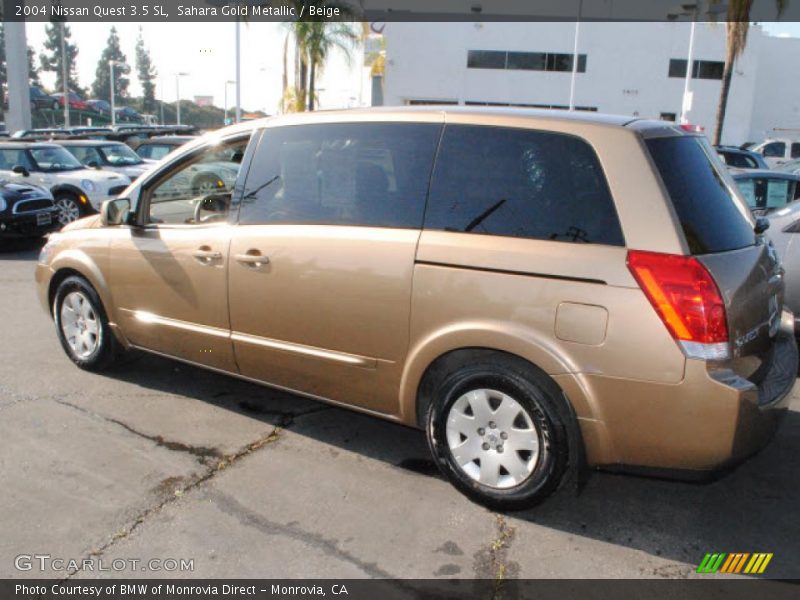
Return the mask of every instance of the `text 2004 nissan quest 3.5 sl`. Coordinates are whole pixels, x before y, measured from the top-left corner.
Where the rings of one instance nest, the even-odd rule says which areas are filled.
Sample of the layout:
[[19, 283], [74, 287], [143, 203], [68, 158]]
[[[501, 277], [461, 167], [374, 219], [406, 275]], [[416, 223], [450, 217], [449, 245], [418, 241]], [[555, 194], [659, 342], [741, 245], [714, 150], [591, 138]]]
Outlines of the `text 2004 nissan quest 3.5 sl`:
[[[429, 108], [338, 112], [280, 117], [226, 128], [187, 145], [95, 215], [67, 226], [43, 248], [36, 273], [42, 303], [52, 315], [64, 350], [80, 368], [105, 369], [123, 350], [136, 348], [289, 390], [425, 430], [435, 462], [459, 490], [490, 507], [510, 510], [535, 505], [585, 465], [698, 477], [739, 461], [766, 445], [785, 409], [798, 367], [793, 315], [783, 309], [783, 271], [763, 234], [767, 221], [754, 221], [708, 142], [666, 123], [607, 116], [516, 110], [445, 110]], [[191, 186], [191, 170], [202, 162], [229, 163], [238, 173], [235, 183], [200, 192]]]

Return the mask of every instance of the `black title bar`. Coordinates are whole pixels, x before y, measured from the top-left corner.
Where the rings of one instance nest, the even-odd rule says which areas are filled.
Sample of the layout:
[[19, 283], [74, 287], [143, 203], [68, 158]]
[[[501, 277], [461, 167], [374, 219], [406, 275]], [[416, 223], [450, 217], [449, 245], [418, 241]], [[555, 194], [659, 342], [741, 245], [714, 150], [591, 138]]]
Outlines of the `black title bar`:
[[23, 0], [2, 0], [3, 21], [49, 21], [60, 20], [84, 22], [215, 22], [223, 21], [272, 22], [303, 20], [340, 20], [381, 22], [402, 21], [454, 22], [461, 21], [665, 21], [800, 21], [800, 0], [754, 0], [748, 15], [735, 11], [737, 3], [732, 0], [698, 0], [691, 2], [679, 0]]

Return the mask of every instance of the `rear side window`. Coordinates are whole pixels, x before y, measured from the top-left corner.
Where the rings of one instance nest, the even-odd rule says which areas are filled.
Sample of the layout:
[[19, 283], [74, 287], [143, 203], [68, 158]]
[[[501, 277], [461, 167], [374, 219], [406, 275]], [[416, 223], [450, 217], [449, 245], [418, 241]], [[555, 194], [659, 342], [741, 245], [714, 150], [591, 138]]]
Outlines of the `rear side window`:
[[692, 254], [703, 254], [728, 251], [752, 245], [756, 242], [753, 227], [718, 170], [709, 157], [712, 150], [705, 148], [701, 139], [690, 136], [648, 139], [646, 144], [670, 196]]
[[600, 164], [594, 151], [584, 140], [570, 135], [530, 130], [484, 126], [447, 125], [432, 183], [425, 223], [425, 228], [449, 231], [578, 243], [591, 243], [624, 246], [624, 239], [614, 205]]
[[763, 155], [766, 157], [783, 158], [785, 154], [785, 143], [781, 142], [772, 142], [763, 147]]
[[722, 155], [727, 165], [738, 168], [746, 168], [753, 169], [758, 167], [758, 165], [754, 159], [748, 155], [731, 152], [723, 152]]
[[418, 123], [345, 123], [278, 127], [265, 130], [249, 171], [240, 210], [240, 224], [267, 224], [271, 223], [343, 225], [408, 228], [421, 228], [435, 150], [441, 134], [441, 125]]

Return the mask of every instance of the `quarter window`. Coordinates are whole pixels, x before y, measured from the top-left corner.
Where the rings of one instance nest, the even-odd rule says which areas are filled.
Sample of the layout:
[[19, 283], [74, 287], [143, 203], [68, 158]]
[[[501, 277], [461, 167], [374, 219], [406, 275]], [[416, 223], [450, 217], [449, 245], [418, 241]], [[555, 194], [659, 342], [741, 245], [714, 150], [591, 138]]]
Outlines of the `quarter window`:
[[425, 226], [429, 229], [568, 242], [624, 245], [624, 239], [614, 205], [600, 164], [593, 149], [582, 139], [569, 135], [510, 128], [453, 125], [446, 128], [432, 183]]
[[408, 228], [421, 228], [427, 189], [435, 151], [441, 132], [441, 125], [406, 123], [349, 123], [276, 127], [265, 130], [248, 176], [240, 210], [240, 224], [267, 224], [271, 223], [345, 225]]

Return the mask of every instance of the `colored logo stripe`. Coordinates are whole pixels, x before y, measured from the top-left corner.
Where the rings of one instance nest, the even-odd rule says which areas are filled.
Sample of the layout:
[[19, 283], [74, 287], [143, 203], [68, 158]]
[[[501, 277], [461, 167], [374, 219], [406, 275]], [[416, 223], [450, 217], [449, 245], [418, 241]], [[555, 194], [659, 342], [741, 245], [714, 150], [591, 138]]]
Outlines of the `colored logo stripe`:
[[696, 572], [707, 574], [719, 572], [737, 574], [741, 573], [748, 574], [762, 574], [773, 557], [773, 553], [756, 553], [752, 554], [748, 553], [706, 553]]

